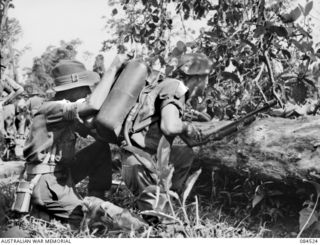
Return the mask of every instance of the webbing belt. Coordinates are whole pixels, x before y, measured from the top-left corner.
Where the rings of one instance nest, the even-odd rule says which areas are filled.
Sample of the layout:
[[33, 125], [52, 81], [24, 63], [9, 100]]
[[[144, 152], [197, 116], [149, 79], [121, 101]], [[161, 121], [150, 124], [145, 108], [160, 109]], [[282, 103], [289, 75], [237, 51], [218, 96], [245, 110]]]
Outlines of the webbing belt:
[[[25, 170], [27, 173], [28, 174], [35, 174], [35, 175], [39, 174], [43, 174], [52, 173], [64, 170], [66, 168], [60, 165], [57, 165], [54, 163], [56, 151], [56, 147], [54, 146], [52, 149], [52, 151], [47, 153], [42, 163], [38, 164], [27, 163], [26, 166]], [[49, 164], [52, 163], [54, 164]]]
[[133, 125], [133, 133], [137, 132], [141, 130], [154, 123], [155, 122], [160, 120], [160, 117], [158, 116], [154, 116], [150, 117], [140, 122]]
[[27, 164], [26, 169], [27, 174], [41, 174], [52, 173], [60, 171], [61, 171], [65, 168], [63, 166], [55, 165], [41, 164], [35, 165], [37, 164]]

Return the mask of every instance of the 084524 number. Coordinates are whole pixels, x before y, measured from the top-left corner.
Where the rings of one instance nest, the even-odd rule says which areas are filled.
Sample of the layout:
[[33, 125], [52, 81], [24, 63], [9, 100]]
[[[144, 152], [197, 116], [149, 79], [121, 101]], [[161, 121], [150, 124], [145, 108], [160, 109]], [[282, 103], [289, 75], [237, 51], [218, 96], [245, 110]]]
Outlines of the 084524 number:
[[300, 243], [307, 244], [317, 244], [318, 243], [318, 239], [314, 238], [301, 238], [300, 241]]

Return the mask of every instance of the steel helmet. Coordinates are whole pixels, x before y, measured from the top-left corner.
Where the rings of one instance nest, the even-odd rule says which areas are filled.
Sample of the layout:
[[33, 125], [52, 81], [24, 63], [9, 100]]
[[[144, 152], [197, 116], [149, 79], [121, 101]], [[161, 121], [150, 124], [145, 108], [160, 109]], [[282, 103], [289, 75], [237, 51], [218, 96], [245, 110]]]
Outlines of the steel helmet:
[[186, 54], [182, 55], [179, 61], [178, 67], [184, 74], [189, 75], [208, 75], [212, 72], [213, 61], [208, 58], [205, 54], [199, 53], [188, 53], [190, 54]]

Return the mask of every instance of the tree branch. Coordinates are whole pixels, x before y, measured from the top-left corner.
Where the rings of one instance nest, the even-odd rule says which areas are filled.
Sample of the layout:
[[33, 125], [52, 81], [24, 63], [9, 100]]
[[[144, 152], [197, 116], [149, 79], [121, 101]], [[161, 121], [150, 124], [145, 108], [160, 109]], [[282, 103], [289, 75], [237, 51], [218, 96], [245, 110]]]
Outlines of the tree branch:
[[268, 73], [272, 83], [272, 90], [273, 94], [277, 100], [279, 104], [282, 107], [280, 108], [284, 108], [284, 106], [281, 100], [277, 94], [275, 88], [276, 90], [275, 84], [276, 86], [276, 82], [275, 82], [273, 73], [270, 60], [268, 54], [267, 55], [267, 50], [265, 50], [263, 54], [264, 55], [266, 66], [267, 64]]
[[268, 101], [261, 87], [258, 82], [260, 79], [262, 75], [263, 71], [265, 67], [265, 65], [263, 62], [260, 67], [260, 70], [258, 74], [254, 79], [253, 81], [258, 88], [265, 102], [269, 102]]

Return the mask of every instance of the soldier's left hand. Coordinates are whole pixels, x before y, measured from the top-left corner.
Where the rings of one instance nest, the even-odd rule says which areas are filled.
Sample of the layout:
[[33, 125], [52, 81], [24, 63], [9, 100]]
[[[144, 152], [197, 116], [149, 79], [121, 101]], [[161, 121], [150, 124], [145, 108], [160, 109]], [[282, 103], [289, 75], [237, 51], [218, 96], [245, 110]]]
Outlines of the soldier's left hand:
[[118, 54], [114, 59], [111, 65], [113, 67], [117, 69], [117, 70], [125, 63], [129, 61], [130, 57], [126, 54]]

